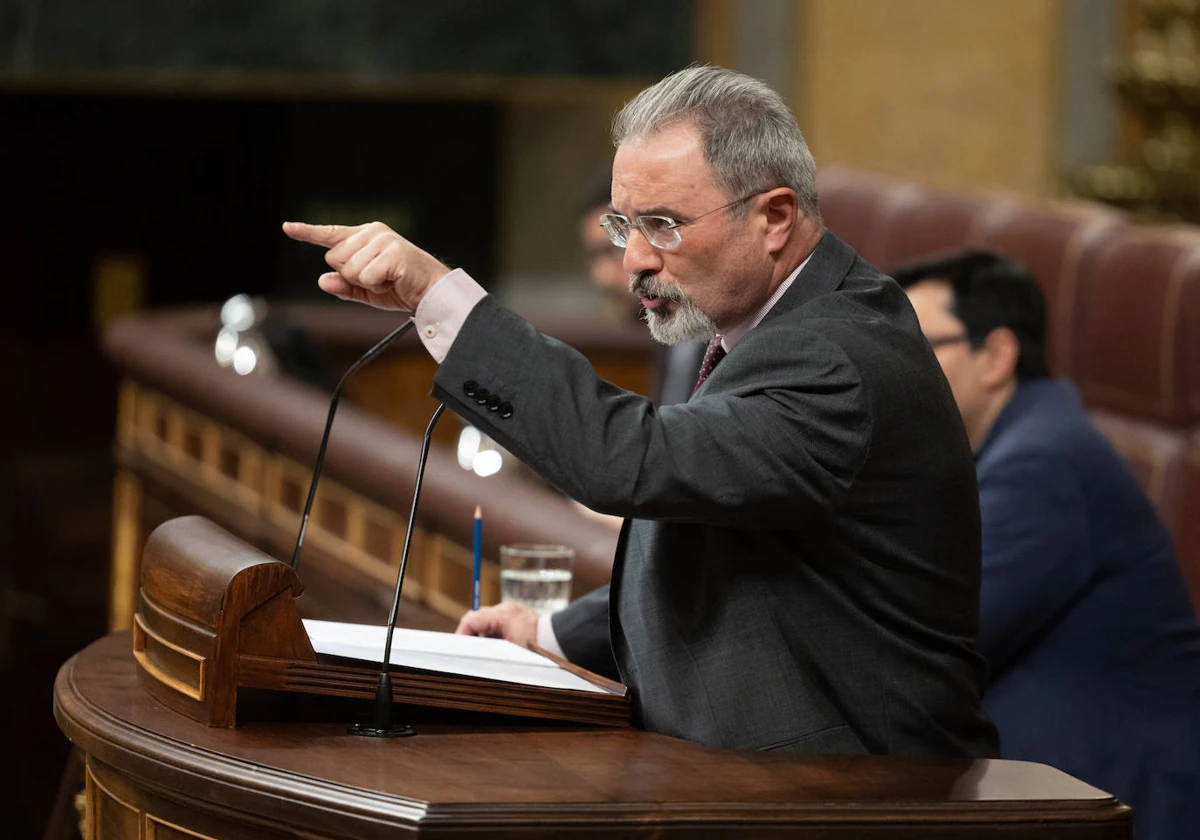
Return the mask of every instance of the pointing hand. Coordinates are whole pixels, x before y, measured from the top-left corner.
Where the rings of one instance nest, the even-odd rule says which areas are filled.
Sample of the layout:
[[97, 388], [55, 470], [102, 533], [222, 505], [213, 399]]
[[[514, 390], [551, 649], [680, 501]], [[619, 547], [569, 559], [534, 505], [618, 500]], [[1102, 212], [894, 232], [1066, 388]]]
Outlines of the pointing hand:
[[317, 283], [323, 290], [339, 298], [367, 304], [380, 309], [414, 312], [426, 292], [451, 269], [380, 222], [353, 226], [331, 225], [313, 225], [297, 222], [287, 222], [282, 225], [286, 235], [298, 241], [307, 242], [327, 248], [325, 259], [333, 271], [322, 274]]

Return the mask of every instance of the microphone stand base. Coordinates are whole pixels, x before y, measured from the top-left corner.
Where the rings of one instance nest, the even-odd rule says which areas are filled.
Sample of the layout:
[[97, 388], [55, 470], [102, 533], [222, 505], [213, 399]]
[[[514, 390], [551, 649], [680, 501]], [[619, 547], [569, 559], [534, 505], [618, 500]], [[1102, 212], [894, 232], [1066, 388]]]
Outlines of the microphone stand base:
[[416, 732], [412, 726], [403, 724], [391, 726], [387, 728], [378, 728], [367, 724], [357, 723], [348, 727], [348, 733], [364, 737], [385, 738], [394, 738], [415, 736]]

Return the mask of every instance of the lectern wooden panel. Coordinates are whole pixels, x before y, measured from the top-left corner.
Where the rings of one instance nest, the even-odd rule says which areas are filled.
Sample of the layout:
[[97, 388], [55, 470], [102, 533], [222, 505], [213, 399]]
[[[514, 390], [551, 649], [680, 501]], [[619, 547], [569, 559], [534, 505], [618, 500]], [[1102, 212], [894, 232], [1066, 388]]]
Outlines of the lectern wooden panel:
[[[148, 539], [142, 562], [142, 580], [133, 630], [133, 652], [142, 686], [163, 704], [210, 726], [233, 727], [238, 720], [237, 703], [243, 689], [369, 699], [374, 698], [381, 664], [361, 668], [315, 653], [294, 600], [304, 589], [294, 569], [237, 539], [202, 516], [178, 517], [159, 526]], [[593, 686], [590, 692], [396, 666], [389, 668], [394, 702], [610, 726], [629, 726], [631, 707], [626, 687], [538, 651], [546, 664], [551, 660]]]
[[340, 722], [244, 722], [237, 728], [209, 727], [167, 708], [139, 686], [127, 632], [96, 642], [62, 666], [55, 688], [55, 711], [61, 728], [87, 755], [90, 840], [160, 840], [290, 838], [309, 840], [377, 840], [412, 836], [487, 837], [852, 837], [1125, 840], [1131, 836], [1130, 810], [1106, 794], [1051, 768], [1021, 762], [908, 760], [873, 757], [809, 757], [780, 753], [722, 751], [627, 728], [419, 724], [417, 737], [390, 741], [356, 738]]

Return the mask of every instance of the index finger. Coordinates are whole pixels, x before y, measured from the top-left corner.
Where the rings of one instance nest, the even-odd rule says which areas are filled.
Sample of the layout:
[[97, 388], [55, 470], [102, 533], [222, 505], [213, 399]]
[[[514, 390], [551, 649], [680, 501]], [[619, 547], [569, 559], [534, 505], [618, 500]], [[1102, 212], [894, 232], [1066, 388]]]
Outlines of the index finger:
[[316, 225], [300, 222], [284, 222], [282, 227], [285, 234], [292, 239], [329, 248], [336, 246], [358, 230], [362, 226], [348, 226], [327, 224], [321, 225]]

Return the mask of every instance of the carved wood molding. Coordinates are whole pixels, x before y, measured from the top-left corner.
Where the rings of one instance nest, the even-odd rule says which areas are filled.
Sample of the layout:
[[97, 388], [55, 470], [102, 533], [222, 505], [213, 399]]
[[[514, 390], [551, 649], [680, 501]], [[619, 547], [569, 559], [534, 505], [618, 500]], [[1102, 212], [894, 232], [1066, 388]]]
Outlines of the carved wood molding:
[[[137, 556], [145, 530], [138, 501], [142, 485], [161, 486], [163, 471], [193, 491], [192, 499], [209, 501], [209, 516], [217, 509], [238, 509], [273, 529], [280, 543], [297, 532], [311, 471], [292, 459], [255, 442], [247, 436], [132, 380], [126, 380], [121, 387], [118, 422], [118, 459], [123, 463], [117, 478], [111, 630], [128, 628], [138, 587]], [[389, 590], [395, 581], [407, 522], [401, 515], [331, 479], [323, 478], [305, 538], [308, 549], [321, 551]], [[418, 524], [404, 590], [405, 597], [455, 620], [469, 608], [472, 549]], [[494, 559], [486, 556], [482, 574], [483, 604], [499, 601], [499, 571]], [[227, 526], [238, 532], [237, 525], [218, 515]]]
[[[129, 666], [128, 635], [118, 634], [97, 642], [62, 667], [55, 688], [55, 712], [61, 728], [87, 755], [91, 774], [126, 805], [192, 830], [222, 837], [354, 837], [369, 840], [426, 833], [460, 836], [556, 836], [568, 830], [607, 836], [685, 835], [830, 837], [1057, 838], [1128, 840], [1131, 811], [1111, 797], [1050, 768], [1021, 762], [883, 758], [870, 756], [819, 756], [718, 750], [636, 730], [434, 726], [403, 742], [369, 742], [346, 735], [344, 726], [324, 723], [272, 723], [239, 730], [209, 729], [142, 698]], [[210, 826], [223, 819], [230, 828], [220, 833], [203, 827]], [[183, 807], [198, 817], [194, 823], [179, 817]]]

